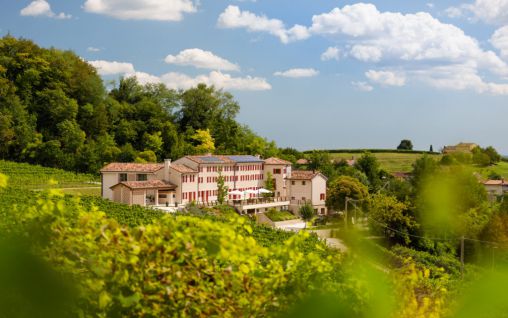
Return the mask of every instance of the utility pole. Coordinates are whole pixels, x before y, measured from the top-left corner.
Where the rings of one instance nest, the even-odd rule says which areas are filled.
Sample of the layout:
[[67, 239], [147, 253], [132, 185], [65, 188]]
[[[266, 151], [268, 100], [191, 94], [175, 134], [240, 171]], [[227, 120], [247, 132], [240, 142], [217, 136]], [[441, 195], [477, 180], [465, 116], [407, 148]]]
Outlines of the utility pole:
[[461, 269], [461, 274], [462, 280], [464, 277], [464, 236], [462, 236], [461, 239], [461, 249], [460, 253]]

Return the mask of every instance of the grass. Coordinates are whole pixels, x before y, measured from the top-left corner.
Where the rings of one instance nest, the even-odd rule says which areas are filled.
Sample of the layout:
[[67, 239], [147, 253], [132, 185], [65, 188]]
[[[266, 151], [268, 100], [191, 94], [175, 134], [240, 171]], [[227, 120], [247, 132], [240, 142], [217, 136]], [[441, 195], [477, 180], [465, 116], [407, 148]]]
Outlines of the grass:
[[274, 210], [270, 210], [264, 214], [270, 219], [275, 222], [282, 221], [297, 219], [298, 217], [288, 211], [280, 211]]
[[[412, 164], [419, 158], [424, 155], [416, 153], [400, 153], [394, 152], [392, 153], [372, 153], [378, 160], [382, 168], [388, 172], [410, 172], [412, 169]], [[359, 153], [348, 153], [330, 153], [331, 157], [336, 160], [345, 159], [350, 159], [355, 158], [357, 159], [363, 154]], [[441, 158], [441, 155], [429, 155], [438, 160]]]
[[493, 172], [494, 172], [500, 175], [504, 178], [508, 180], [508, 162], [507, 162], [502, 161], [497, 164], [496, 165], [480, 169], [479, 172], [486, 178]]

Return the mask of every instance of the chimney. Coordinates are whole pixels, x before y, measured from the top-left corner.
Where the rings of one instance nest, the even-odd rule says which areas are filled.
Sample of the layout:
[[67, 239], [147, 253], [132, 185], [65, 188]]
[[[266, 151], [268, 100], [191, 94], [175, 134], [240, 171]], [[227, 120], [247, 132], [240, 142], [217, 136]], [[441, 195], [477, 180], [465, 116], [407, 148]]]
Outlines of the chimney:
[[165, 181], [169, 181], [169, 169], [171, 165], [171, 159], [165, 159], [164, 162], [164, 179]]

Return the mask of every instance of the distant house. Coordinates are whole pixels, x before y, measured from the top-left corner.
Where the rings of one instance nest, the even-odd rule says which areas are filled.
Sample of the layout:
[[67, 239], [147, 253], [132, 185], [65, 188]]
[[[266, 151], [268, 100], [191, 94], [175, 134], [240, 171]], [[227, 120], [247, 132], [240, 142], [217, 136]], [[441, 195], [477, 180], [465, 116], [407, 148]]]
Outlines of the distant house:
[[407, 180], [411, 177], [411, 173], [407, 172], [392, 172], [391, 175], [395, 178], [401, 180]]
[[326, 186], [328, 178], [319, 172], [311, 171], [292, 171], [291, 175], [288, 178], [288, 192], [291, 196], [291, 206], [294, 213], [301, 205], [308, 204], [312, 205], [316, 214], [322, 215], [327, 214], [327, 209], [325, 203], [327, 186]]
[[508, 193], [508, 181], [507, 181], [503, 179], [501, 180], [488, 180], [483, 182], [483, 184], [488, 193], [491, 198], [495, 198], [503, 195], [507, 193]]
[[454, 146], [446, 146], [442, 149], [444, 154], [457, 153], [471, 153], [474, 149], [478, 147], [478, 145], [474, 143], [466, 143], [462, 142]]
[[307, 159], [301, 158], [302, 159], [298, 159], [296, 162], [296, 164], [301, 165], [305, 165], [309, 164], [309, 161]]

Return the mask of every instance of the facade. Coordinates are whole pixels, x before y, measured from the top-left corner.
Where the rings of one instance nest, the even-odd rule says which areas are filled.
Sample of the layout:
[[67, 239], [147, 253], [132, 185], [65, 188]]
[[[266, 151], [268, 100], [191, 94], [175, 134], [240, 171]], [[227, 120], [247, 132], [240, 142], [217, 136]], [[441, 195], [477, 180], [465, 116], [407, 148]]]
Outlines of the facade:
[[[200, 204], [212, 204], [216, 202], [218, 193], [217, 182], [219, 175], [223, 176], [230, 193], [227, 197], [228, 203], [235, 206], [239, 212], [263, 212], [271, 208], [297, 210], [300, 204], [311, 203], [319, 214], [327, 213], [323, 202], [326, 195], [326, 177], [319, 173], [299, 171], [292, 171], [292, 166], [290, 162], [277, 158], [269, 158], [265, 160], [255, 156], [243, 155], [205, 155], [203, 156], [186, 156], [173, 162], [169, 159], [159, 164], [117, 163], [108, 164], [101, 170], [102, 188], [102, 196], [111, 200], [131, 205], [136, 204], [144, 206], [165, 206], [180, 207], [192, 202]], [[272, 198], [264, 199], [260, 190], [264, 188], [266, 179], [270, 174], [273, 179], [274, 189]], [[290, 183], [298, 180], [299, 184], [292, 187]], [[305, 184], [301, 184], [300, 177], [305, 176]]]
[[483, 183], [487, 192], [488, 192], [490, 199], [494, 199], [508, 193], [508, 181], [504, 180], [488, 180], [484, 182]]
[[305, 204], [311, 204], [316, 214], [323, 215], [328, 213], [325, 202], [326, 198], [327, 182], [327, 178], [319, 172], [309, 171], [293, 171], [287, 180], [288, 188], [288, 192], [290, 196], [290, 209], [295, 213], [297, 213], [299, 207]]
[[478, 145], [474, 143], [466, 143], [462, 142], [454, 146], [446, 146], [442, 149], [444, 154], [457, 153], [471, 153]]

